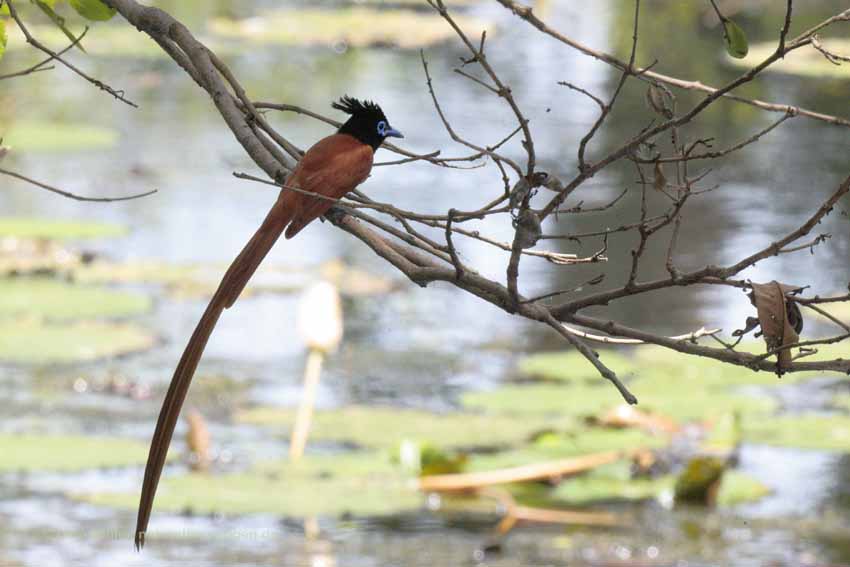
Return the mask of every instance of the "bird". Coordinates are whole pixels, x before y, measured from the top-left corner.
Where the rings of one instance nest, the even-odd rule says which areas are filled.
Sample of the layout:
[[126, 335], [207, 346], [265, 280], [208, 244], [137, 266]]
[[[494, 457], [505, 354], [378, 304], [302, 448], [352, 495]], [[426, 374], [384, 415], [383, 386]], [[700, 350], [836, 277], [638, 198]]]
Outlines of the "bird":
[[346, 95], [331, 104], [332, 108], [342, 111], [350, 116], [337, 132], [320, 140], [308, 149], [285, 180], [279, 196], [259, 228], [227, 270], [195, 329], [176, 368], [161, 408], [150, 446], [141, 493], [134, 540], [137, 551], [143, 547], [156, 491], [174, 429], [193, 376], [208, 340], [222, 312], [235, 303], [251, 277], [280, 236], [285, 233], [285, 239], [293, 238], [311, 222], [325, 214], [339, 199], [357, 187], [370, 175], [375, 151], [390, 137], [404, 138], [403, 134], [391, 126], [380, 106], [372, 101], [356, 99]]

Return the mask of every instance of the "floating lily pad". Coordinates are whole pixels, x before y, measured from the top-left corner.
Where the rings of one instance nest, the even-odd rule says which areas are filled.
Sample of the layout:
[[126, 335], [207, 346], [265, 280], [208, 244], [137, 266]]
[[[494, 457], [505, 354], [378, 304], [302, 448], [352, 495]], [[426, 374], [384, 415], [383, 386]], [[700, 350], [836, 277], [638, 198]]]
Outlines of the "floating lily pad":
[[[635, 363], [647, 371], [639, 377], [663, 381], [677, 381], [684, 384], [695, 385], [699, 383], [707, 387], [732, 387], [744, 385], [754, 385], [777, 386], [804, 381], [823, 375], [823, 372], [796, 372], [784, 374], [780, 379], [775, 373], [764, 371], [753, 371], [747, 368], [725, 363], [711, 359], [689, 355], [654, 346], [644, 346], [635, 350]], [[845, 344], [819, 346], [819, 353], [811, 357], [806, 357], [805, 361], [824, 360], [840, 355], [843, 349], [845, 356], [850, 347]], [[765, 353], [764, 343], [751, 342], [739, 344], [739, 350], [756, 354]]]
[[850, 417], [843, 415], [796, 415], [745, 420], [743, 429], [744, 437], [749, 442], [780, 446], [835, 451], [850, 453]]
[[[496, 447], [519, 443], [529, 440], [533, 434], [547, 428], [570, 423], [569, 418], [548, 420], [540, 418], [519, 420], [506, 416], [490, 416], [470, 414], [436, 414], [423, 411], [392, 408], [351, 406], [339, 409], [315, 412], [310, 432], [310, 439], [318, 440], [349, 441], [361, 446], [391, 448], [395, 447], [404, 440], [427, 441], [441, 447], [469, 448]], [[281, 434], [288, 434], [295, 420], [295, 410], [275, 408], [257, 408], [237, 413], [235, 419], [242, 422], [273, 427], [280, 430]]]
[[757, 501], [771, 493], [770, 488], [757, 479], [743, 473], [732, 470], [725, 473], [720, 488], [717, 499], [717, 504], [721, 506], [732, 506]]
[[505, 385], [493, 390], [468, 392], [462, 394], [461, 401], [464, 407], [473, 410], [525, 418], [533, 416], [558, 416], [567, 415], [589, 417], [623, 402], [622, 398], [614, 387], [608, 382], [600, 378], [597, 384], [580, 383], [569, 385], [538, 384], [528, 385]]
[[[641, 347], [629, 358], [613, 353], [600, 352], [601, 359], [615, 368], [638, 398], [643, 409], [676, 419], [703, 419], [730, 412], [767, 414], [776, 409], [776, 402], [769, 397], [742, 394], [739, 387], [751, 384], [781, 384], [810, 377], [817, 374], [795, 375], [789, 380], [778, 381], [774, 374], [753, 372], [749, 370], [653, 347]], [[519, 363], [523, 373], [563, 383], [506, 385], [490, 391], [465, 393], [462, 398], [463, 406], [472, 409], [515, 415], [565, 415], [587, 416], [596, 415], [623, 402], [616, 389], [601, 377], [595, 376], [593, 367], [576, 353], [549, 353], [530, 357]]]
[[[276, 43], [287, 45], [332, 45], [340, 43], [357, 47], [393, 45], [405, 48], [416, 48], [444, 42], [456, 37], [455, 33], [442, 17], [434, 13], [423, 13], [407, 10], [382, 10], [365, 7], [353, 7], [331, 10], [312, 8], [294, 9], [273, 12], [242, 20], [219, 18], [212, 20], [210, 26], [213, 32], [225, 37], [246, 39], [253, 42]], [[489, 27], [488, 23], [468, 16], [454, 15], [455, 22], [471, 37], [480, 37], [481, 31]]]
[[48, 274], [54, 277], [60, 274], [66, 274], [82, 263], [82, 256], [59, 242], [54, 240], [34, 239], [11, 237], [0, 237], [0, 277], [12, 276], [16, 277], [35, 276], [43, 277]]
[[[331, 455], [306, 456], [297, 462], [283, 461], [261, 464], [248, 472], [217, 476], [197, 474], [163, 478], [157, 494], [156, 509], [178, 512], [238, 514], [261, 513], [279, 514], [292, 517], [307, 516], [382, 516], [416, 509], [421, 506], [421, 494], [417, 492], [415, 483], [389, 462], [385, 454], [368, 452]], [[97, 504], [134, 509], [138, 504], [138, 493], [120, 493], [78, 494], [73, 496]]]
[[473, 455], [466, 467], [468, 471], [484, 471], [525, 465], [535, 463], [576, 457], [598, 452], [623, 450], [629, 451], [641, 448], [657, 448], [665, 446], [668, 442], [665, 438], [651, 436], [636, 430], [614, 430], [582, 427], [565, 432], [553, 432], [542, 435], [533, 443], [517, 449], [495, 453]]
[[14, 121], [8, 128], [2, 128], [0, 134], [4, 139], [4, 144], [12, 147], [16, 150], [27, 151], [76, 151], [106, 149], [116, 145], [119, 136], [115, 130], [82, 123], [77, 124], [71, 123], [36, 121]]
[[[223, 265], [184, 265], [170, 264], [157, 261], [142, 261], [119, 263], [99, 260], [79, 267], [74, 272], [74, 279], [79, 282], [92, 283], [144, 283], [165, 285], [172, 295], [183, 298], [209, 297], [217, 288], [227, 268]], [[271, 266], [262, 266], [255, 275], [241, 296], [244, 298], [256, 293], [268, 292], [277, 293], [290, 293], [301, 290], [308, 280], [308, 273], [291, 268], [287, 269]]]
[[630, 465], [625, 461], [601, 467], [585, 475], [565, 480], [549, 493], [549, 498], [571, 504], [588, 504], [593, 502], [623, 500], [643, 500], [656, 498], [666, 490], [671, 490], [675, 480], [672, 475], [652, 479], [646, 478], [632, 479], [630, 473]]
[[147, 444], [125, 439], [71, 435], [41, 435], [21, 433], [22, 434], [0, 434], [0, 472], [29, 471], [60, 471], [65, 472], [106, 467], [119, 467], [143, 464], [147, 458], [148, 448]]
[[[165, 285], [171, 294], [183, 298], [207, 297], [216, 291], [227, 265], [183, 265], [147, 260], [118, 263], [100, 259], [75, 268], [73, 274], [75, 281], [86, 283], [145, 283]], [[370, 275], [363, 271], [345, 265], [339, 261], [330, 261], [318, 267], [319, 276], [328, 280], [338, 287], [341, 294], [348, 296], [380, 295], [392, 291], [397, 284], [392, 280]], [[256, 293], [292, 293], [300, 291], [316, 279], [315, 270], [305, 268], [281, 265], [262, 265], [242, 294], [244, 298]]]
[[121, 355], [148, 349], [154, 345], [155, 337], [145, 330], [137, 326], [123, 323], [95, 322], [78, 322], [66, 324], [50, 324], [38, 319], [17, 319], [5, 318], [0, 323], [0, 362], [42, 364], [84, 362], [104, 357]]
[[[795, 50], [787, 54], [781, 59], [765, 69], [765, 72], [773, 72], [808, 77], [850, 79], [850, 65], [846, 64], [836, 65], [827, 60], [820, 52], [810, 45]], [[776, 41], [770, 41], [751, 45], [747, 56], [741, 59], [727, 58], [728, 62], [736, 67], [749, 68], [757, 65], [776, 51]], [[850, 40], [843, 38], [822, 38], [823, 47], [831, 52], [846, 56], [850, 55]]]
[[0, 218], [0, 236], [7, 236], [19, 238], [63, 240], [100, 238], [119, 236], [126, 233], [126, 228], [119, 225], [98, 222], [60, 221], [49, 219], [10, 217]]
[[169, 264], [157, 261], [141, 261], [120, 263], [98, 260], [78, 268], [74, 274], [75, 281], [83, 283], [144, 283], [163, 284], [177, 288], [214, 290], [218, 283], [215, 279], [214, 270], [220, 278], [223, 273], [223, 269], [216, 270], [203, 268], [195, 265], [183, 265]]
[[[651, 479], [645, 478], [631, 479], [628, 463], [622, 462], [601, 467], [586, 475], [564, 481], [549, 494], [550, 499], [573, 505], [607, 501], [628, 500], [646, 500], [660, 497], [663, 493], [671, 493], [675, 484], [675, 476], [669, 475]], [[717, 498], [717, 503], [722, 506], [731, 506], [756, 501], [768, 494], [769, 490], [765, 485], [756, 479], [735, 471], [729, 471], [724, 475]]]
[[[533, 354], [522, 359], [518, 365], [518, 369], [523, 375], [534, 378], [556, 381], [600, 380], [600, 375], [593, 365], [582, 355], [576, 351], [569, 351], [565, 352], [553, 352]], [[634, 359], [612, 352], [603, 350], [600, 355], [605, 364], [621, 375], [621, 379], [634, 371]]]
[[[469, 392], [462, 396], [462, 404], [469, 409], [517, 416], [566, 415], [589, 417], [610, 409], [624, 402], [618, 392], [606, 381], [597, 386], [511, 385], [484, 392]], [[629, 388], [638, 396], [642, 409], [677, 419], [702, 419], [728, 412], [747, 412], [765, 414], [774, 410], [778, 406], [774, 400], [765, 396], [746, 395], [670, 381], [663, 382], [648, 379], [634, 382]]]
[[726, 413], [715, 418], [707, 435], [702, 441], [701, 448], [703, 452], [724, 457], [731, 455], [741, 443], [742, 439], [742, 428], [740, 414], [732, 413]]
[[[655, 383], [665, 387], [670, 383], [700, 388], [715, 388], [745, 385], [779, 385], [806, 380], [824, 374], [816, 372], [796, 372], [786, 374], [780, 379], [772, 372], [759, 372], [707, 358], [683, 354], [666, 348], [646, 345], [634, 348], [628, 357], [609, 351], [599, 351], [600, 359], [610, 367], [624, 380], [634, 379], [629, 386], [633, 390], [647, 383]], [[547, 353], [532, 355], [520, 361], [519, 370], [525, 375], [555, 381], [569, 381], [601, 379], [590, 364], [575, 352]], [[805, 360], [823, 360], [847, 354], [849, 347], [845, 344], [818, 346], [819, 353]], [[764, 353], [764, 345], [754, 342], [738, 345], [740, 350], [753, 353]]]
[[25, 315], [41, 317], [52, 320], [64, 320], [97, 317], [123, 317], [141, 314], [150, 310], [152, 303], [150, 298], [141, 294], [67, 283], [46, 278], [0, 278], [0, 317]]
[[732, 386], [712, 386], [708, 381], [695, 378], [660, 376], [658, 378], [646, 377], [631, 383], [630, 387], [640, 401], [641, 407], [646, 411], [650, 411], [679, 420], [699, 420], [712, 419], [724, 414], [759, 415], [769, 416], [779, 406], [773, 397], [759, 392], [743, 392]]

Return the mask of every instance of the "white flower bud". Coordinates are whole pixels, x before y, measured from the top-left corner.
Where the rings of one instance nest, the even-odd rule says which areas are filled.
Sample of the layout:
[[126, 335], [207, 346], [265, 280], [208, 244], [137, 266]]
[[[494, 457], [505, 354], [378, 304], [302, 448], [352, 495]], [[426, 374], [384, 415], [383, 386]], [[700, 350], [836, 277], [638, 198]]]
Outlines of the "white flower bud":
[[332, 284], [322, 281], [308, 288], [304, 294], [298, 306], [297, 329], [301, 338], [311, 350], [318, 350], [324, 353], [330, 352], [336, 349], [342, 337], [343, 330], [341, 301], [338, 292]]

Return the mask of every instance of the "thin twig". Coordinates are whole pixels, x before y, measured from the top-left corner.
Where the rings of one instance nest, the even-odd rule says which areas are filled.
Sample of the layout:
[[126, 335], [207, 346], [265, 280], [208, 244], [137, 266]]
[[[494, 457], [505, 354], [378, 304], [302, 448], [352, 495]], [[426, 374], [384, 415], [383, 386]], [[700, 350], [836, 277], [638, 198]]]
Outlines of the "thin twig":
[[158, 192], [158, 190], [151, 190], [146, 192], [123, 197], [84, 197], [43, 183], [22, 175], [18, 173], [3, 169], [0, 169], [0, 175], [4, 175], [12, 177], [51, 192], [76, 201], [93, 202], [112, 202], [133, 200], [148, 196]]
[[[51, 60], [55, 60], [61, 63], [79, 76], [100, 89], [105, 91], [117, 99], [135, 108], [139, 108], [136, 104], [129, 100], [124, 95], [124, 91], [118, 90], [99, 80], [90, 76], [72, 64], [67, 61], [58, 53], [45, 46], [32, 35], [17, 13], [16, 9], [12, 0], [5, 0], [10, 12], [10, 15], [25, 37], [27, 42], [34, 47], [50, 56]], [[73, 45], [80, 43], [78, 37]]]

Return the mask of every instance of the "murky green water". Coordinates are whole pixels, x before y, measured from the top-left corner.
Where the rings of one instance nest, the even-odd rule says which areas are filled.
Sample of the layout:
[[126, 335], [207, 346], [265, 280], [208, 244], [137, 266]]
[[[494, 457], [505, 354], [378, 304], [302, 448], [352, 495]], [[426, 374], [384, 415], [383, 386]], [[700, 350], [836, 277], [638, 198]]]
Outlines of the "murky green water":
[[[730, 510], [670, 512], [655, 504], [615, 507], [634, 527], [617, 531], [524, 527], [511, 534], [502, 552], [481, 557], [473, 552], [489, 537], [491, 522], [421, 513], [384, 522], [323, 522], [323, 540], [305, 543], [300, 525], [274, 517], [216, 518], [155, 514], [153, 526], [160, 538], [139, 557], [129, 545], [135, 514], [71, 502], [61, 495], [77, 486], [132, 490], [140, 484], [141, 470], [2, 477], [0, 492], [0, 564], [51, 565], [440, 565], [733, 565], [850, 563], [850, 464], [846, 455], [744, 446], [741, 467], [775, 490], [760, 503]], [[130, 203], [95, 205], [62, 200], [3, 179], [0, 204], [3, 215], [110, 221], [130, 227], [129, 236], [91, 245], [114, 259], [223, 264], [234, 258], [276, 196], [273, 190], [232, 178], [232, 171], [255, 171], [198, 88], [167, 60], [96, 57], [86, 65], [141, 105], [131, 110], [61, 71], [1, 84], [0, 126], [35, 119], [87, 122], [118, 130], [118, 145], [99, 151], [21, 153], [7, 158], [7, 166], [83, 194], [132, 193], [158, 187], [158, 195]], [[489, 387], [511, 376], [517, 355], [562, 346], [557, 337], [439, 284], [423, 290], [410, 285], [388, 296], [347, 299], [344, 349], [330, 361], [318, 395], [322, 408], [351, 403], [385, 403], [440, 410], [454, 407], [461, 392]], [[727, 263], [797, 225], [847, 173], [850, 137], [846, 130], [797, 118], [747, 151], [725, 160], [710, 179], [724, 187], [690, 204], [680, 246], [682, 267]], [[167, 378], [205, 304], [202, 299], [183, 301], [163, 294], [141, 322], [156, 330], [162, 342], [145, 354], [70, 367], [2, 369], [3, 429], [120, 434], [147, 441]], [[413, 150], [463, 154], [444, 132], [431, 105], [417, 50], [250, 46], [226, 57], [253, 97], [321, 109], [344, 93], [378, 100]], [[210, 396], [206, 403], [215, 440], [238, 464], [283, 453], [282, 443], [251, 427], [229, 423], [229, 410], [245, 402], [296, 404], [303, 356], [291, 321], [297, 297], [290, 295], [261, 295], [245, 300], [223, 317], [202, 361], [200, 374], [225, 374], [248, 387]], [[472, 12], [496, 23], [489, 54], [530, 116], [542, 168], [566, 177], [575, 169], [576, 140], [595, 118], [595, 106], [555, 83], [567, 79], [603, 96], [617, 79], [609, 70], [516, 22], [500, 7], [484, 3]], [[701, 12], [689, 3], [647, 1], [638, 61], [645, 64], [658, 57], [658, 71], [717, 85], [737, 74], [723, 62], [719, 32], [701, 26]], [[364, 188], [372, 197], [425, 213], [477, 206], [500, 181], [495, 167], [457, 172], [418, 164], [377, 168]], [[684, 332], [704, 325], [736, 329], [748, 313], [749, 302], [741, 292], [690, 289], [647, 295], [609, 307], [606, 315], [663, 332]], [[426, 49], [438, 93], [456, 128], [480, 143], [492, 143], [514, 129], [511, 116], [495, 97], [451, 72], [463, 51], [454, 43]], [[818, 230], [834, 237], [814, 255], [781, 256], [745, 273], [748, 278], [812, 284], [815, 294], [843, 290], [850, 278], [848, 219], [833, 214]], [[541, 2], [547, 21], [572, 37], [598, 48], [624, 53], [630, 37], [630, 2]], [[318, 222], [296, 240], [278, 243], [268, 262], [286, 266], [315, 266], [333, 257], [392, 278], [396, 275], [359, 242]], [[806, 80], [771, 74], [743, 91], [745, 95], [847, 115], [847, 80]], [[765, 126], [773, 118], [740, 105], [722, 104], [697, 121], [698, 130], [724, 147]], [[594, 149], [597, 153], [634, 133], [649, 120], [641, 88], [627, 89], [620, 107]], [[599, 273], [594, 266], [558, 270], [545, 262], [526, 261], [522, 285], [528, 295], [572, 286]], [[102, 377], [114, 372], [153, 387], [152, 397], [139, 401], [108, 394], [68, 395], [77, 376]], [[610, 213], [562, 217], [545, 228], [551, 234], [585, 232], [638, 219], [638, 194], [628, 194], [624, 206]], [[252, 13], [279, 3], [255, 2], [164, 3], [199, 31], [208, 16]], [[577, 198], [589, 205], [606, 202], [635, 179], [626, 165], [599, 174]], [[325, 126], [297, 116], [272, 116], [272, 121], [301, 147], [329, 132]], [[460, 251], [484, 272], [501, 279], [507, 255], [466, 241]], [[779, 14], [765, 7], [742, 18], [753, 39], [769, 38], [779, 26]], [[610, 239], [609, 282], [626, 279], [631, 237]], [[800, 409], [822, 389], [849, 388], [825, 381], [788, 391], [786, 405]], [[799, 29], [835, 8], [835, 2], [812, 2], [800, 7]], [[511, 227], [504, 222], [481, 224], [490, 235], [507, 240]], [[587, 239], [583, 247], [561, 240], [560, 251], [587, 253], [599, 245]], [[0, 69], [20, 67], [25, 55], [9, 52]], [[655, 246], [646, 255], [663, 269], [664, 248]], [[504, 153], [521, 160], [523, 150], [514, 143]], [[680, 105], [697, 99], [683, 94]]]

